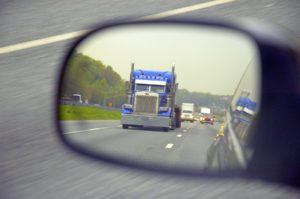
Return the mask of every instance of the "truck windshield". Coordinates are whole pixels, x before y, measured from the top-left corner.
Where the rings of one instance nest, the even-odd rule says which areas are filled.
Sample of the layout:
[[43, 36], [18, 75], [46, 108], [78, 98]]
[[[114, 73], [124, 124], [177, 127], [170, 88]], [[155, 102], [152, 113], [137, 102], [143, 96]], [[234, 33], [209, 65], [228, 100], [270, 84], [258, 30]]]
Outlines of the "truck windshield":
[[136, 84], [136, 86], [135, 90], [138, 91], [149, 91], [149, 85], [145, 84]]
[[163, 93], [164, 91], [164, 86], [160, 85], [151, 85], [151, 92], [159, 93]]
[[188, 110], [183, 110], [182, 113], [192, 113], [192, 111]]

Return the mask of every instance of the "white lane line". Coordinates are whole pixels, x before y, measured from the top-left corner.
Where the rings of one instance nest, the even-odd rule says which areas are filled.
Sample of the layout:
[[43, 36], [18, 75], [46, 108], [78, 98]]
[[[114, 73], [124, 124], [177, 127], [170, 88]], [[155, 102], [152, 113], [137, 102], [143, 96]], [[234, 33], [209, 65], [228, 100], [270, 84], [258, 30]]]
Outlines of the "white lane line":
[[185, 130], [184, 128], [183, 132], [187, 132], [186, 128]]
[[89, 32], [89, 30], [82, 30], [74, 32], [53, 36], [41, 39], [25, 42], [20, 43], [12, 45], [1, 47], [0, 48], [0, 54], [3, 54], [21, 50], [35, 47], [49, 44], [53, 43], [70, 39], [82, 36]]
[[201, 3], [190, 6], [180, 8], [168, 11], [155, 14], [139, 18], [139, 19], [144, 20], [150, 20], [163, 18], [172, 16], [185, 13], [202, 9], [227, 3], [232, 2], [237, 0], [213, 0], [215, 1], [204, 2], [206, 3]]
[[[46, 38], [29, 41], [16, 44], [0, 47], [0, 54], [3, 54], [17, 51], [21, 50], [35, 47], [49, 44], [74, 38], [82, 36], [90, 31], [91, 30], [79, 30], [81, 31], [77, 31], [59, 35], [48, 37]], [[163, 18], [172, 16], [189, 12], [202, 9], [219, 5], [232, 2], [238, 0], [214, 0], [208, 2], [196, 4], [194, 5], [180, 8], [171, 10], [164, 12], [159, 13], [138, 18], [137, 20], [150, 20]]]
[[167, 149], [171, 149], [172, 148], [174, 144], [170, 143], [169, 143], [164, 147]]
[[[78, 131], [74, 131], [63, 133], [66, 134], [73, 134], [87, 132], [99, 130], [110, 129], [111, 128], [115, 128], [113, 127], [104, 127], [100, 128], [95, 128], [83, 130]], [[117, 125], [116, 127], [118, 127]]]
[[182, 137], [182, 134], [179, 134], [175, 137]]

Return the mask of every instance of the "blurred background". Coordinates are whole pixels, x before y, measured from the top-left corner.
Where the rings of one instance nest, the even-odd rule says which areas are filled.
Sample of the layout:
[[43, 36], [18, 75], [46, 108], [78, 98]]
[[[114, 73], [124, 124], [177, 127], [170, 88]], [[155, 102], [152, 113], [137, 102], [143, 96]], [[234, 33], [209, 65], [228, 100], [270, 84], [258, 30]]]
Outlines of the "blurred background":
[[[206, 16], [232, 20], [243, 18], [252, 18], [277, 24], [292, 32], [300, 39], [300, 5], [298, 0], [246, 0], [218, 1], [214, 5], [205, 0], [157, 0], [137, 1], [133, 0], [121, 1], [117, 0], [109, 1], [89, 0], [91, 1], [70, 0], [36, 1], [30, 0], [14, 1], [2, 0], [0, 4], [0, 89], [1, 93], [0, 102], [0, 192], [1, 198], [143, 198], [173, 197], [192, 198], [227, 198], [231, 197], [240, 198], [299, 198], [299, 191], [290, 188], [258, 181], [251, 181], [236, 179], [225, 179], [221, 180], [213, 179], [181, 177], [130, 169], [93, 161], [75, 154], [64, 147], [57, 138], [53, 118], [54, 100], [57, 83], [57, 76], [64, 57], [76, 38], [53, 42], [52, 36], [60, 35], [90, 28], [105, 21], [126, 18], [134, 19], [181, 8], [189, 7], [186, 11], [169, 17], [181, 17], [198, 18]], [[32, 42], [27, 49], [19, 50], [15, 44], [42, 39], [37, 46], [33, 47]], [[197, 8], [192, 5], [204, 5]]]

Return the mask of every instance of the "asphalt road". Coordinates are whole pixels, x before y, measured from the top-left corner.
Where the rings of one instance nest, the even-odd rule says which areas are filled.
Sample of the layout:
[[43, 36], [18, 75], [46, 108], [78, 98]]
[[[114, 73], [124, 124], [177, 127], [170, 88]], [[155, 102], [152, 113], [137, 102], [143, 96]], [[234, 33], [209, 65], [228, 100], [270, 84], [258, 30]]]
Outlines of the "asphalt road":
[[168, 132], [164, 132], [158, 128], [136, 128], [122, 129], [119, 121], [65, 121], [60, 123], [64, 129], [64, 135], [72, 142], [76, 143], [77, 146], [97, 152], [119, 157], [126, 160], [141, 162], [150, 166], [150, 164], [163, 166], [171, 168], [199, 169], [200, 170], [206, 166], [206, 157], [207, 151], [217, 133], [220, 126], [218, 122], [213, 126], [209, 124], [201, 124], [198, 122], [191, 123], [187, 122], [182, 123], [182, 127]]
[[[57, 138], [53, 120], [54, 99], [57, 76], [63, 58], [73, 40], [68, 40], [0, 55], [0, 151], [0, 198], [155, 198], [299, 198], [300, 192], [288, 187], [258, 181], [251, 181], [240, 179], [214, 179], [177, 176], [131, 169], [93, 161], [75, 154], [64, 147]], [[84, 29], [108, 20], [114, 20], [120, 18], [134, 18], [204, 2], [195, 0], [150, 0], [144, 1], [130, 0], [126, 1], [114, 0], [91, 0], [87, 1], [77, 0], [55, 0], [51, 1], [43, 0], [38, 1], [28, 0], [17, 1], [13, 0], [1, 0], [0, 5], [0, 43], [1, 47]], [[300, 33], [300, 5], [298, 0], [240, 0], [234, 2], [181, 14], [173, 17], [189, 17], [216, 16], [223, 19], [234, 19], [244, 17], [249, 17], [278, 24], [292, 31], [299, 37]]]

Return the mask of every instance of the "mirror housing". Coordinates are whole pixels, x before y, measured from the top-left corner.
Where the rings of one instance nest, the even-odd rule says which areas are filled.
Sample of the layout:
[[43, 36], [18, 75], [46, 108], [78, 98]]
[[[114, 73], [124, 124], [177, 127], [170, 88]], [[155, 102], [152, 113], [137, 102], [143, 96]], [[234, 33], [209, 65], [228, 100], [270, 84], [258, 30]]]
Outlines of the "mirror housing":
[[[100, 31], [117, 26], [121, 26], [131, 24], [150, 23], [161, 24], [166, 23], [199, 25], [211, 27], [218, 27], [238, 31], [250, 37], [258, 46], [261, 66], [261, 109], [257, 116], [251, 129], [254, 133], [249, 142], [255, 150], [253, 154], [253, 158], [245, 170], [230, 170], [215, 174], [217, 173], [207, 171], [176, 169], [145, 164], [130, 160], [126, 160], [104, 154], [100, 156], [96, 153], [78, 147], [66, 139], [62, 132], [63, 131], [58, 121], [59, 117], [59, 110], [57, 106], [56, 111], [56, 124], [60, 139], [67, 147], [79, 153], [95, 159], [111, 163], [137, 168], [146, 169], [154, 171], [171, 173], [184, 175], [216, 177], [225, 176], [223, 177], [241, 176], [249, 178], [258, 178], [266, 180], [281, 182], [296, 186], [300, 186], [299, 180], [300, 176], [299, 164], [300, 160], [299, 151], [300, 151], [299, 134], [300, 124], [299, 120], [300, 116], [299, 95], [299, 48], [296, 44], [295, 40], [287, 33], [278, 28], [257, 22], [245, 21], [241, 23], [232, 23], [207, 19], [209, 20], [162, 20], [125, 22], [111, 23], [103, 25], [88, 34], [75, 43], [76, 44], [70, 51], [62, 68], [60, 76], [57, 98], [57, 105], [59, 102], [59, 96], [61, 92], [61, 84], [68, 58], [71, 56], [76, 46], [87, 36], [91, 35], [96, 31]], [[289, 117], [289, 125], [285, 126], [280, 123]], [[273, 152], [280, 149], [279, 153]]]

